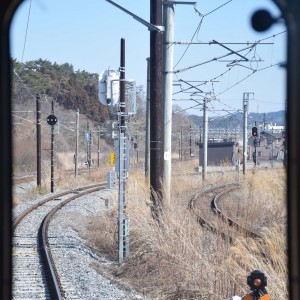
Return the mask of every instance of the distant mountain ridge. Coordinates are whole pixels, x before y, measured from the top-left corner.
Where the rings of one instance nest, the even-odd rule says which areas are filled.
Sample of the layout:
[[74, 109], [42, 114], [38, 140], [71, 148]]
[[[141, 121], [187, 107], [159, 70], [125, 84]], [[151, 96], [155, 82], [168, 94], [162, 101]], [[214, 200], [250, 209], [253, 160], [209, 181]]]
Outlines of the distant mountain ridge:
[[[285, 112], [283, 109], [282, 111], [263, 113], [248, 113], [248, 125], [255, 125], [255, 121], [258, 126], [263, 126], [263, 124], [267, 125], [268, 124], [284, 126], [286, 124], [285, 119]], [[215, 117], [209, 118], [209, 126], [215, 128], [238, 128], [238, 127], [242, 128], [243, 124], [243, 117], [244, 119], [243, 113], [239, 112], [238, 113], [232, 114], [222, 117]], [[203, 116], [189, 115], [189, 119], [197, 126], [202, 126], [203, 122]]]

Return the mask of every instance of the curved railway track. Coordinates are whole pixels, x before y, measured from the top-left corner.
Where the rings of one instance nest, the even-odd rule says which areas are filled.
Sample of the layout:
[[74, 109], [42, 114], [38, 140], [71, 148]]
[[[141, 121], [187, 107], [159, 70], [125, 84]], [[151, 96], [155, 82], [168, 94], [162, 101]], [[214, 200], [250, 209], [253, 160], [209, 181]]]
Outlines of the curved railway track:
[[101, 183], [84, 187], [77, 189], [56, 194], [45, 199], [30, 207], [13, 220], [13, 226], [14, 233], [13, 238], [13, 299], [64, 299], [67, 293], [69, 299], [76, 298], [76, 291], [70, 290], [58, 273], [52, 256], [48, 233], [48, 226], [53, 215], [65, 205], [71, 201], [83, 196], [100, 190], [106, 188], [106, 183]]
[[[199, 193], [195, 194], [192, 198], [189, 203], [189, 208], [194, 211], [197, 218], [198, 223], [204, 228], [209, 230], [215, 234], [220, 235], [223, 239], [232, 243], [237, 234], [242, 235], [248, 237], [257, 238], [261, 238], [258, 234], [250, 230], [245, 228], [230, 218], [224, 213], [221, 210], [218, 206], [218, 202], [222, 199], [221, 198], [239, 189], [240, 185], [233, 183], [229, 183], [206, 188]], [[204, 202], [200, 209], [199, 201]], [[219, 218], [215, 219], [216, 214]], [[228, 224], [224, 227], [224, 223]]]

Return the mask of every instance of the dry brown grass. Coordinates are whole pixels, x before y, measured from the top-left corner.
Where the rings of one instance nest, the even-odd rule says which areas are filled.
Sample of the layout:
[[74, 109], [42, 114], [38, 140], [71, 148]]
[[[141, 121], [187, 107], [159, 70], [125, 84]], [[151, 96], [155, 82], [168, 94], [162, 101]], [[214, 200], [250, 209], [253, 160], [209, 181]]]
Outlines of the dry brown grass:
[[231, 275], [235, 280], [237, 284], [244, 292], [248, 290], [245, 286], [244, 278], [253, 270], [258, 269], [262, 271], [267, 275], [268, 281], [267, 289], [270, 297], [270, 299], [288, 299], [287, 280], [288, 280], [287, 276], [288, 272], [287, 267], [286, 229], [284, 226], [275, 224], [269, 228], [263, 228], [261, 231], [262, 238], [258, 241], [251, 239], [238, 238], [230, 249], [229, 256], [226, 262], [226, 264]]
[[273, 170], [257, 170], [255, 173], [249, 172], [241, 183], [242, 185], [242, 189], [235, 193], [230, 194], [219, 201], [219, 207], [230, 217], [242, 226], [250, 229], [258, 233], [262, 227], [271, 227], [275, 221], [278, 224], [285, 225], [286, 221], [286, 188], [285, 171], [282, 169], [277, 169]]
[[[259, 228], [263, 238], [259, 240], [238, 238], [232, 246], [221, 238], [199, 227], [192, 212], [186, 207], [192, 191], [201, 189], [202, 183], [199, 177], [177, 177], [173, 179], [171, 206], [165, 205], [162, 221], [158, 223], [152, 219], [150, 211], [149, 193], [143, 177], [139, 174], [131, 176], [128, 196], [130, 224], [130, 257], [120, 266], [116, 265], [111, 271], [113, 275], [137, 290], [146, 294], [155, 299], [209, 299], [213, 300], [228, 299], [234, 295], [243, 295], [250, 290], [246, 283], [247, 276], [255, 269], [259, 269], [267, 274], [268, 280], [267, 289], [272, 299], [287, 299], [287, 275], [285, 218], [280, 225], [276, 225], [276, 216], [285, 217], [285, 211], [281, 211], [284, 206], [285, 176], [284, 171], [269, 170], [253, 174], [249, 174], [242, 180], [243, 192], [243, 197], [249, 197], [252, 188], [255, 205], [244, 207], [240, 205], [238, 210], [246, 210], [252, 219], [259, 209], [259, 217], [264, 219], [265, 228]], [[111, 256], [117, 256], [117, 208], [116, 204], [105, 215], [94, 219], [90, 223], [87, 234], [94, 246], [104, 253]], [[232, 173], [228, 174], [212, 174], [205, 184], [232, 181]], [[254, 224], [258, 219], [253, 219]]]
[[[54, 176], [54, 192], [58, 192], [64, 190], [75, 188], [82, 186], [94, 184], [104, 182], [107, 180], [106, 176], [107, 172], [112, 168], [107, 164], [102, 166], [98, 169], [82, 169], [79, 170], [79, 174], [76, 178], [73, 171], [67, 172], [63, 170], [59, 170], [55, 169]], [[35, 182], [32, 183], [32, 187], [19, 193], [18, 194], [14, 188], [13, 197], [13, 206], [26, 202], [33, 200], [41, 196], [50, 192], [51, 183], [50, 182], [50, 164], [49, 164], [43, 166], [42, 178], [42, 182], [41, 187], [37, 187]]]

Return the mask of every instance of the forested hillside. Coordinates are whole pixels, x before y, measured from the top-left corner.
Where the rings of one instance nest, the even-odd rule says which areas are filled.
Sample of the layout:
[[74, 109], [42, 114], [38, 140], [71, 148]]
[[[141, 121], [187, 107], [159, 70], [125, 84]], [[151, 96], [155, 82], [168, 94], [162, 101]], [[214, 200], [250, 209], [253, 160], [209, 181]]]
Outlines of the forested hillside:
[[62, 64], [52, 63], [47, 60], [40, 59], [38, 60], [30, 61], [23, 63], [13, 60], [13, 98], [15, 104], [24, 104], [37, 93], [45, 95], [55, 100], [55, 104], [64, 107], [65, 109], [80, 110], [80, 113], [85, 115], [95, 122], [105, 122], [109, 117], [109, 113], [107, 107], [102, 105], [98, 99], [98, 74], [78, 70], [74, 71], [73, 66], [68, 63]]

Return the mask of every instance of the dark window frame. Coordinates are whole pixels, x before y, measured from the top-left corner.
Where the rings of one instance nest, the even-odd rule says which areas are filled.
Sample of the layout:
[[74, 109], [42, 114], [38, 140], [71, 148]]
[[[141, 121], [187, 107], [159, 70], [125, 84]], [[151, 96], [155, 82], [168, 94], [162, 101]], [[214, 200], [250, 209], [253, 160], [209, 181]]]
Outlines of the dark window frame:
[[[290, 299], [295, 300], [300, 299], [300, 247], [299, 243], [300, 223], [300, 186], [299, 182], [300, 178], [300, 161], [299, 157], [300, 149], [300, 119], [298, 115], [300, 111], [300, 67], [300, 60], [299, 56], [300, 42], [300, 4], [299, 0], [272, 0], [280, 9], [287, 23], [288, 31], [287, 66], [287, 137], [288, 144], [287, 164], [287, 183], [288, 229], [289, 283]], [[0, 177], [0, 272], [0, 298], [4, 300], [11, 299], [11, 243], [12, 229], [11, 225], [12, 217], [12, 148], [11, 119], [10, 115], [11, 111], [11, 76], [9, 48], [9, 29], [11, 20], [15, 11], [22, 0], [2, 0], [0, 11], [1, 20], [0, 27], [1, 31], [0, 54], [0, 122], [1, 125], [0, 134], [1, 145], [0, 150], [0, 164], [1, 168]]]

